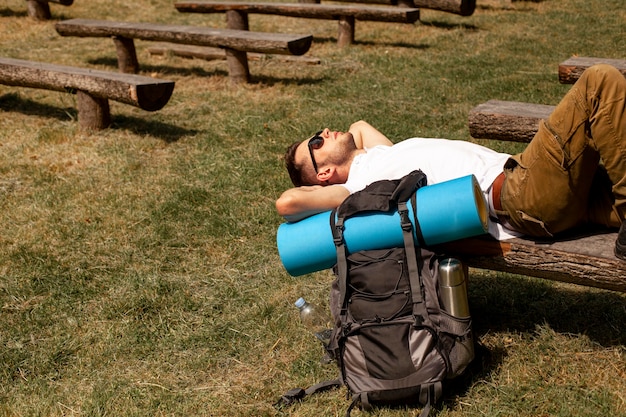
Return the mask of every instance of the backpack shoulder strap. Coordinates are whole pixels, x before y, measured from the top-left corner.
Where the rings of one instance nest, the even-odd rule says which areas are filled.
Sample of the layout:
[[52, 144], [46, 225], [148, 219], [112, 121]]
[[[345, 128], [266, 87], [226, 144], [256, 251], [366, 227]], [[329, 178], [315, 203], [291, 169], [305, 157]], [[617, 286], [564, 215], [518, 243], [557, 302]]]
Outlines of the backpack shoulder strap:
[[408, 271], [413, 307], [413, 315], [417, 324], [433, 327], [429, 317], [423, 292], [421, 273], [423, 266], [418, 263], [418, 258], [416, 254], [416, 249], [415, 242], [413, 238], [413, 228], [409, 216], [406, 202], [398, 202], [398, 211], [400, 218], [404, 242]]
[[347, 281], [348, 269], [346, 247], [343, 237], [344, 223], [344, 218], [338, 215], [337, 209], [332, 211], [330, 216], [331, 230], [336, 250], [336, 273], [339, 291], [340, 317], [343, 324], [345, 322], [347, 311], [347, 302], [346, 298], [347, 290]]

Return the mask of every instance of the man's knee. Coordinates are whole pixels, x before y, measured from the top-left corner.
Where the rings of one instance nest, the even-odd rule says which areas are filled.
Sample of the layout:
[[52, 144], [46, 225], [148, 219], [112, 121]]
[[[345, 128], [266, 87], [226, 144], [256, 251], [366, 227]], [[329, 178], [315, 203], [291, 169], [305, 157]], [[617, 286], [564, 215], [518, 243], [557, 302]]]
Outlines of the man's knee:
[[619, 70], [611, 65], [602, 63], [598, 63], [591, 66], [583, 72], [581, 78], [586, 77], [590, 77], [594, 79], [599, 81], [604, 80], [615, 80], [622, 83], [626, 84], [626, 80]]

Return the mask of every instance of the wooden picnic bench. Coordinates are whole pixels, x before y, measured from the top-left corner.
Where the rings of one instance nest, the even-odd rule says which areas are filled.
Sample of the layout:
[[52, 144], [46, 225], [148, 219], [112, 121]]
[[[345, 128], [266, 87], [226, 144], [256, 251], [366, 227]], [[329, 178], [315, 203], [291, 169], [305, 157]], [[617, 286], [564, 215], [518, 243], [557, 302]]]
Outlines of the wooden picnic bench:
[[[500, 241], [487, 237], [474, 238], [445, 245], [445, 249], [460, 256], [469, 266], [525, 275], [617, 291], [626, 292], [626, 262], [620, 260], [614, 256], [614, 247], [617, 233], [605, 230], [580, 230], [553, 240], [525, 238], [517, 238], [505, 241]], [[548, 117], [556, 106], [508, 101], [490, 100], [471, 109], [468, 118], [470, 134], [473, 138], [523, 142], [530, 142], [537, 130], [539, 121]], [[559, 80], [563, 83], [573, 83], [587, 67], [597, 63], [608, 63], [616, 66], [626, 77], [626, 61], [595, 58], [581, 58], [575, 57], [565, 61], [559, 65]]]
[[50, 2], [55, 3], [66, 6], [69, 6], [73, 4], [73, 0], [27, 0], [27, 5], [28, 15], [33, 18], [37, 20], [47, 20], [51, 18], [51, 12], [49, 4]]
[[572, 57], [559, 64], [558, 75], [559, 73], [559, 82], [563, 84], [573, 84], [580, 77], [584, 70], [595, 64], [602, 63], [608, 64], [613, 66], [626, 76], [626, 60], [589, 57]]
[[42, 89], [72, 93], [77, 94], [78, 120], [82, 129], [101, 129], [109, 126], [111, 121], [109, 105], [109, 99], [135, 106], [147, 111], [155, 111], [161, 109], [170, 99], [175, 82], [137, 75], [88, 69], [47, 63], [0, 57], [0, 84], [12, 86]]
[[592, 231], [549, 240], [526, 238], [516, 238], [500, 242], [488, 236], [461, 240], [441, 246], [440, 250], [459, 257], [470, 267], [510, 273], [616, 291], [626, 292], [626, 262], [615, 257], [613, 251], [617, 233], [604, 230]]
[[547, 118], [556, 106], [522, 102], [497, 100], [493, 99], [476, 106], [470, 110], [468, 118], [470, 135], [477, 139], [490, 139], [520, 142], [530, 142], [537, 131], [540, 120]]
[[[476, 5], [476, 0], [339, 0], [337, 1], [345, 2], [369, 4], [379, 4], [403, 7], [427, 9], [451, 13], [463, 16], [470, 16], [474, 13]], [[307, 3], [320, 3], [320, 0], [300, 0], [300, 2]]]
[[312, 42], [312, 35], [302, 35], [258, 32], [239, 30], [164, 24], [106, 21], [107, 20], [72, 19], [56, 23], [56, 31], [63, 36], [94, 37], [109, 37], [113, 39], [116, 47], [119, 69], [126, 73], [137, 73], [139, 68], [134, 42], [135, 39], [217, 47], [224, 49], [226, 54], [230, 78], [233, 83], [250, 82], [250, 74], [246, 52], [255, 52], [275, 54], [281, 54], [302, 55], [308, 51]]
[[248, 2], [234, 1], [179, 1], [174, 5], [178, 11], [189, 13], [226, 13], [228, 27], [232, 29], [249, 30], [248, 14], [265, 14], [314, 19], [338, 20], [339, 24], [337, 42], [339, 46], [346, 46], [354, 43], [355, 25], [355, 20], [403, 23], [413, 23], [419, 20], [419, 9], [410, 8], [364, 6], [327, 5], [304, 3]]

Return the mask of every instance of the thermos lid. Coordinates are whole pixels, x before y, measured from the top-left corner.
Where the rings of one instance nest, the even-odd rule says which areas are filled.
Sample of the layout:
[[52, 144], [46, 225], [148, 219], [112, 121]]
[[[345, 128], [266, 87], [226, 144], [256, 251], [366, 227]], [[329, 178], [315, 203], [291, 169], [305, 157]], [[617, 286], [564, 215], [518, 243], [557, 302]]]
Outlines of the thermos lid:
[[463, 283], [465, 277], [462, 263], [458, 259], [452, 258], [446, 258], [440, 262], [439, 266], [440, 280], [440, 285], [450, 287], [459, 285]]

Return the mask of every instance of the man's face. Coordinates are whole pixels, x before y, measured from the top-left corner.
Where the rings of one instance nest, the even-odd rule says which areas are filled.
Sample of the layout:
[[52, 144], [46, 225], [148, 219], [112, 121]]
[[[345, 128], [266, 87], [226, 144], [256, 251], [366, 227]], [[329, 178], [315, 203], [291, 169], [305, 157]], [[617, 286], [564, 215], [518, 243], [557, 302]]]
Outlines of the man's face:
[[[348, 158], [352, 156], [352, 151], [356, 149], [352, 134], [349, 132], [332, 131], [327, 128], [312, 137], [303, 141], [297, 148], [295, 158], [297, 164], [303, 166], [307, 174], [306, 178], [316, 178], [318, 172], [329, 165], [334, 166], [340, 166], [345, 163]], [[316, 180], [315, 184], [321, 183]], [[316, 173], [315, 165], [318, 168]]]

